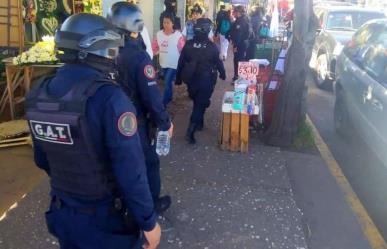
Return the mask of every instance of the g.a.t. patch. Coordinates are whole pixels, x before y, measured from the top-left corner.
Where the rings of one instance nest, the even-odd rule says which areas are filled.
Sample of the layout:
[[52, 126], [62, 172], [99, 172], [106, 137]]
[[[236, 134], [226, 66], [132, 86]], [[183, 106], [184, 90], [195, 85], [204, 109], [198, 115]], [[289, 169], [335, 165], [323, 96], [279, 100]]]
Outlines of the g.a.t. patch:
[[73, 140], [71, 136], [71, 133], [69, 124], [63, 124], [46, 122], [30, 120], [30, 125], [34, 138], [40, 140], [52, 143], [72, 145], [73, 144]]
[[136, 117], [133, 113], [129, 112], [125, 112], [119, 117], [117, 126], [119, 131], [122, 135], [127, 136], [129, 137], [134, 135], [136, 133], [137, 129], [137, 122]]
[[154, 67], [151, 65], [146, 65], [144, 68], [144, 74], [147, 78], [151, 80], [155, 79], [156, 73]]

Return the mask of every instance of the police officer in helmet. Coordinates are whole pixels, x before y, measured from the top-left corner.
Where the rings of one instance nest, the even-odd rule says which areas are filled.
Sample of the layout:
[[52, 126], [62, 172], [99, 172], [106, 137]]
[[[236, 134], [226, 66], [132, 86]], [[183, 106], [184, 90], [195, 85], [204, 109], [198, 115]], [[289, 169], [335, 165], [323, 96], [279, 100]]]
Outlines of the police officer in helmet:
[[226, 76], [223, 63], [219, 57], [219, 52], [216, 46], [208, 37], [209, 32], [212, 30], [212, 22], [207, 18], [199, 18], [194, 25], [194, 35], [193, 40], [189, 40], [185, 45], [180, 56], [178, 64], [176, 84], [178, 85], [182, 83], [182, 81], [187, 84], [189, 96], [193, 102], [193, 108], [188, 129], [187, 128], [186, 139], [189, 143], [193, 144], [197, 141], [194, 136], [195, 132], [203, 130], [204, 114], [206, 110], [210, 105], [210, 101], [218, 76], [218, 72], [219, 70], [221, 80], [225, 80]]
[[147, 172], [148, 180], [157, 213], [161, 213], [167, 209], [171, 203], [171, 198], [167, 196], [160, 197], [161, 184], [160, 171], [160, 162], [155, 147], [156, 143], [155, 138], [156, 129], [169, 132], [171, 138], [173, 131], [173, 125], [162, 101], [161, 94], [156, 81], [156, 72], [152, 64], [151, 59], [144, 49], [140, 46], [139, 32], [143, 29], [144, 24], [141, 11], [136, 5], [125, 2], [117, 2], [112, 6], [108, 15], [108, 19], [121, 31], [125, 38], [125, 46], [120, 51], [119, 57], [117, 59], [117, 66], [119, 74], [118, 82], [133, 102], [137, 110], [138, 128], [141, 141], [146, 161]]
[[26, 104], [26, 113], [33, 137], [35, 161], [36, 165], [46, 171], [50, 178], [51, 192], [52, 198], [49, 211], [45, 215], [49, 232], [57, 238], [62, 249], [85, 248], [101, 249], [122, 248], [142, 248], [143, 244], [139, 230], [143, 231], [146, 239], [145, 248], [156, 248], [160, 239], [160, 228], [156, 221], [156, 216], [146, 174], [145, 162], [137, 129], [137, 123], [134, 107], [123, 91], [109, 77], [109, 73], [114, 71], [114, 60], [118, 53], [118, 49], [123, 43], [121, 36], [107, 20], [100, 16], [89, 14], [77, 14], [67, 18], [55, 36], [56, 47], [60, 52], [59, 59], [66, 64], [59, 69], [55, 75], [41, 80], [28, 94]]
[[234, 74], [233, 81], [238, 80], [238, 66], [239, 62], [247, 60], [247, 51], [249, 44], [251, 38], [252, 38], [253, 34], [249, 18], [247, 17], [245, 7], [241, 5], [237, 5], [234, 10], [234, 15], [236, 19], [232, 26], [229, 34], [233, 45], [234, 58], [233, 63], [234, 61]]

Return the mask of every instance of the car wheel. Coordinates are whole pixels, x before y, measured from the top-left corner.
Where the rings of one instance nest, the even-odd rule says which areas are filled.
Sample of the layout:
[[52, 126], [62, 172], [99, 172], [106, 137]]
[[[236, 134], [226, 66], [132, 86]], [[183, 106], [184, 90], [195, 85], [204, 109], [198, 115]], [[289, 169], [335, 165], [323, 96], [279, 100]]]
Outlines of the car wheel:
[[350, 121], [348, 110], [346, 104], [345, 104], [342, 92], [337, 92], [336, 97], [334, 108], [334, 124], [336, 133], [343, 137], [348, 138], [352, 130], [352, 125]]
[[328, 57], [326, 53], [325, 53], [318, 55], [316, 65], [315, 81], [317, 86], [322, 89], [327, 89], [332, 82], [329, 78], [329, 70]]

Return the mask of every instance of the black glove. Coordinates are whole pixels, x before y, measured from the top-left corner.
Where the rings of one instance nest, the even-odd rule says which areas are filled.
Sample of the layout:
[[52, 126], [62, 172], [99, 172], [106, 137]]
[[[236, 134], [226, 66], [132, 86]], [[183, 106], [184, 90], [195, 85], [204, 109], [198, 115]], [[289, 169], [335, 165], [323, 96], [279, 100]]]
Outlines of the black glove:
[[219, 77], [220, 79], [225, 80], [226, 80], [226, 75], [225, 74], [221, 74]]

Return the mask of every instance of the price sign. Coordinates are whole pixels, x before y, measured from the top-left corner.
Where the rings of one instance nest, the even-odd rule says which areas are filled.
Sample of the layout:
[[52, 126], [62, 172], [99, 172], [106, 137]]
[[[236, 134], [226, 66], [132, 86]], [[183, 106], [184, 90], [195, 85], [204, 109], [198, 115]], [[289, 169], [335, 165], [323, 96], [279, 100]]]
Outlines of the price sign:
[[248, 62], [239, 62], [238, 67], [238, 76], [247, 80], [256, 80], [256, 78], [259, 72], [259, 67], [256, 63]]

